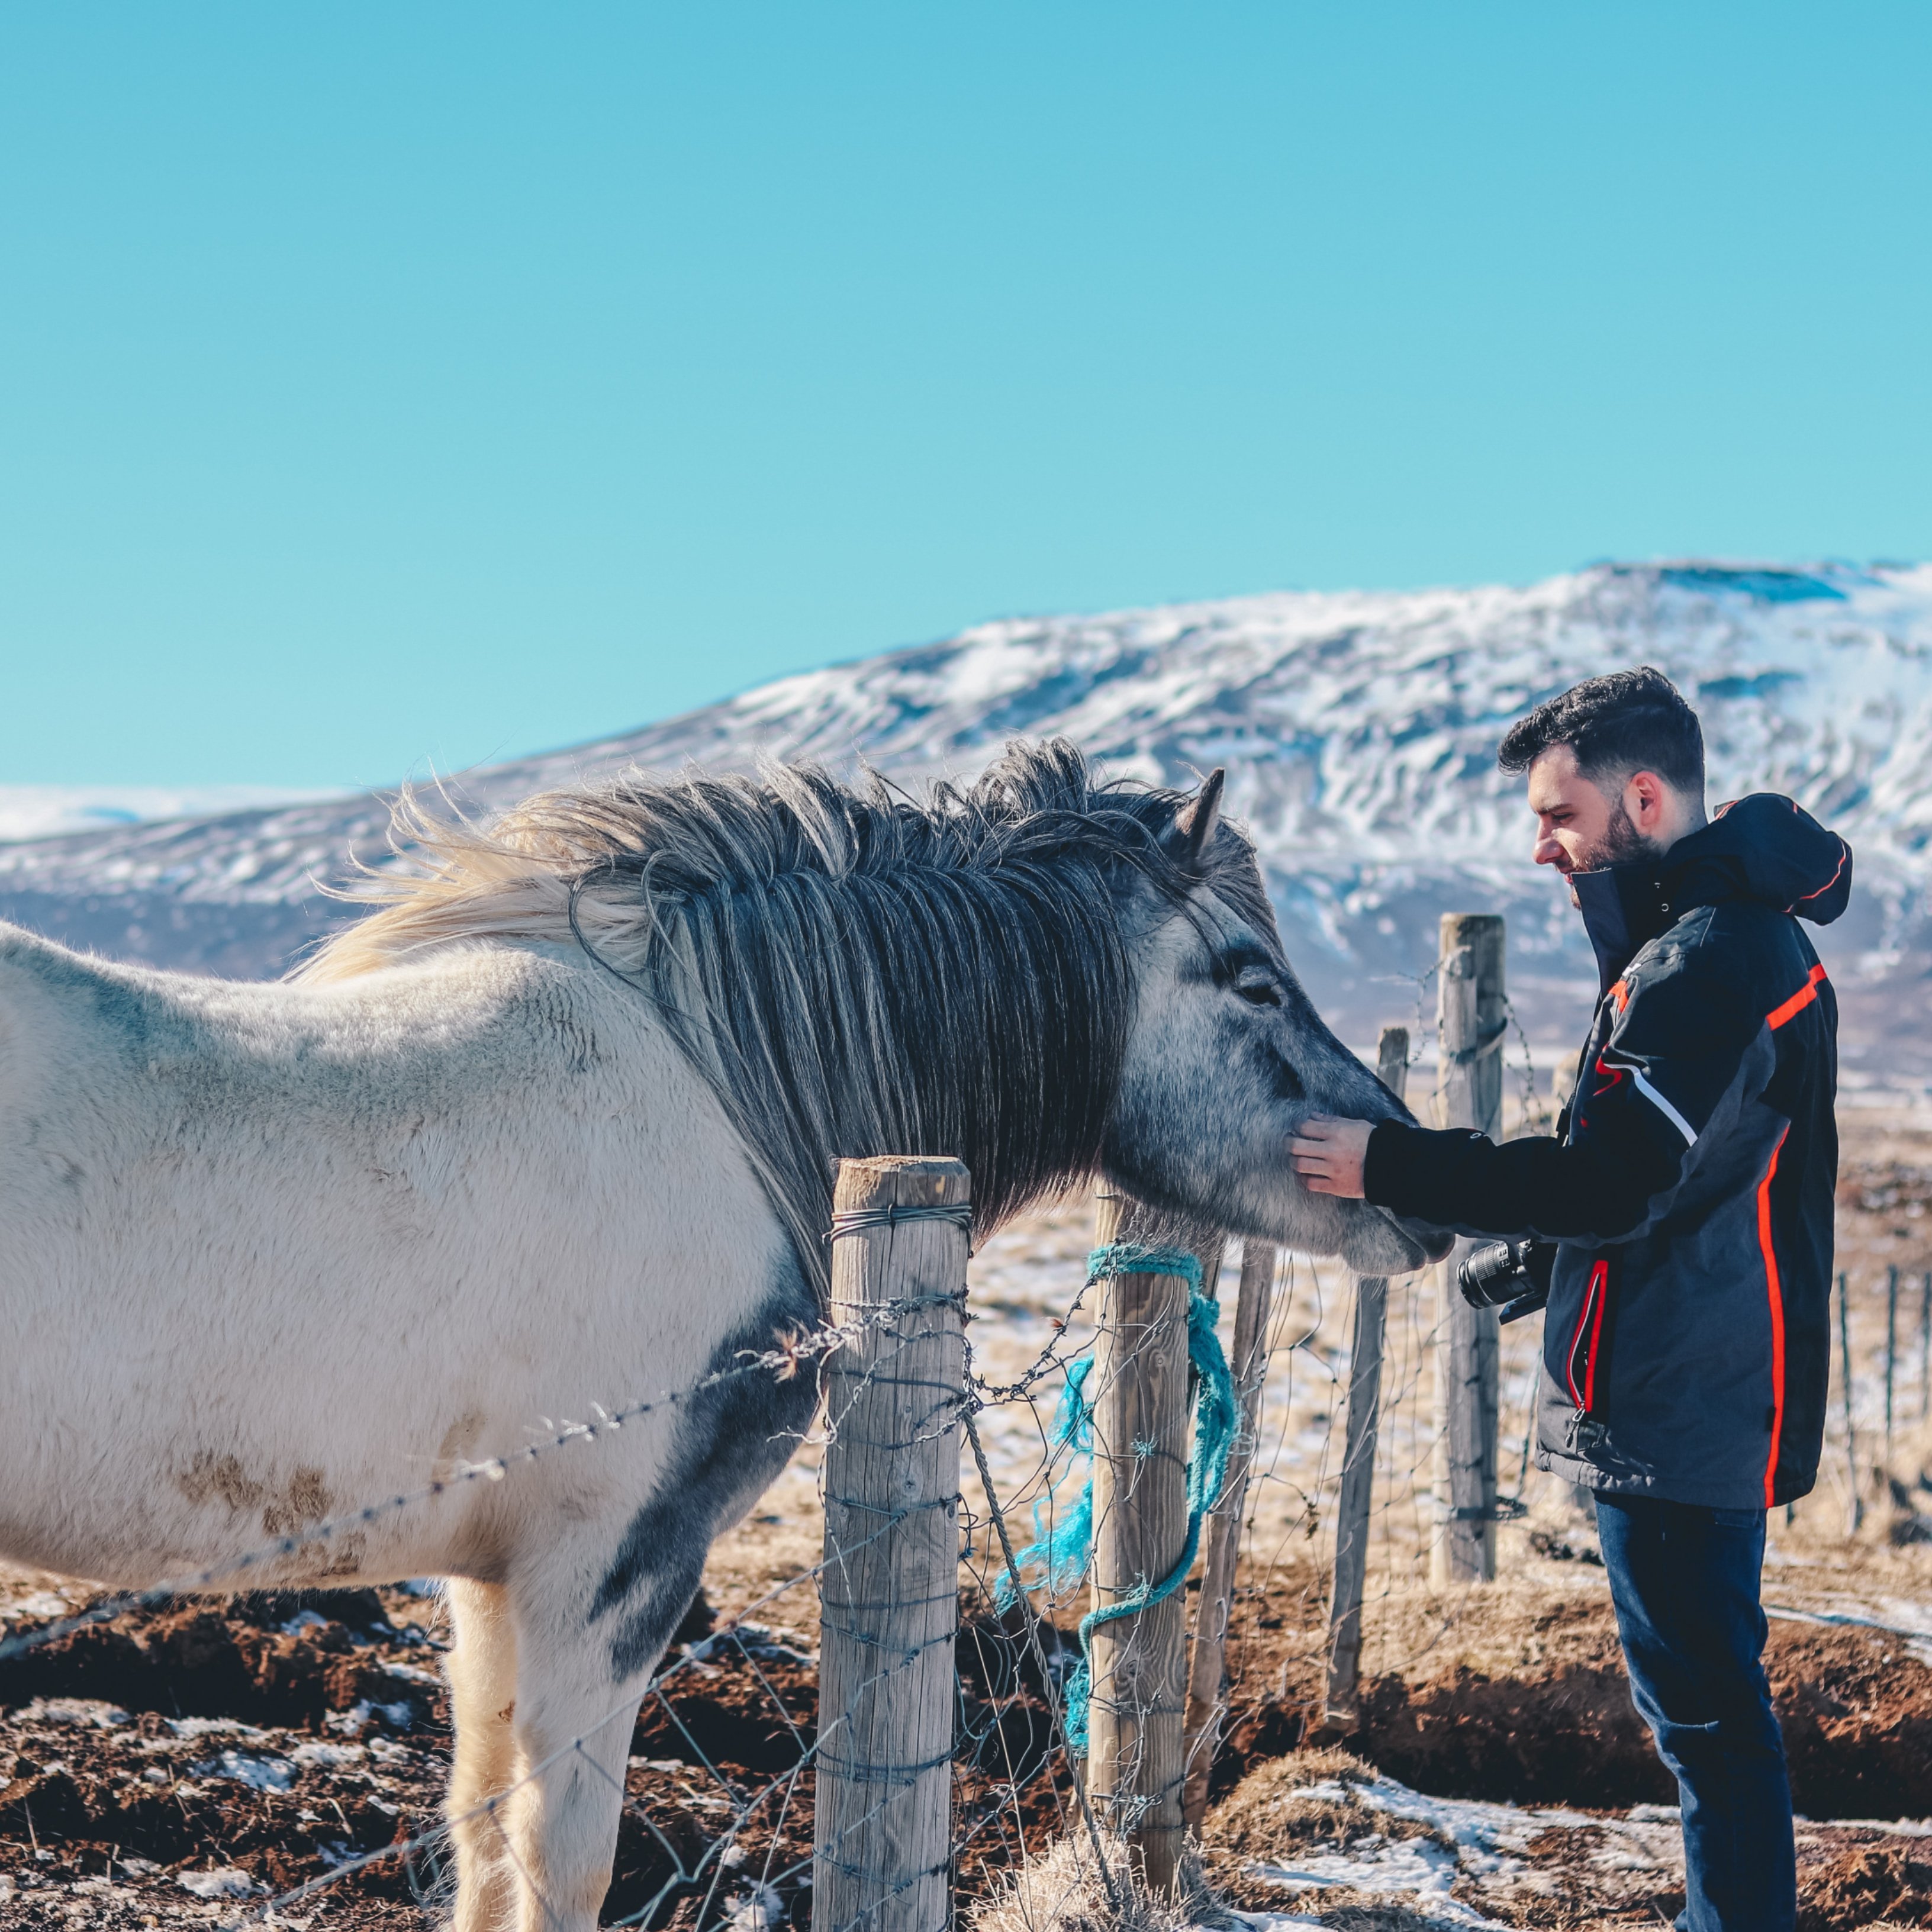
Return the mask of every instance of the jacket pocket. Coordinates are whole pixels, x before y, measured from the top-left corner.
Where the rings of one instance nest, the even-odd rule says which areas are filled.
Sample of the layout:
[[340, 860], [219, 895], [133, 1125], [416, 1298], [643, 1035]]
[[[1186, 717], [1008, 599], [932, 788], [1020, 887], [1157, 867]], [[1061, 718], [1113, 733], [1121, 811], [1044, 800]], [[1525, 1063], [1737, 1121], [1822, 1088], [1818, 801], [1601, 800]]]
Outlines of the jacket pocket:
[[1584, 1298], [1566, 1360], [1568, 1387], [1572, 1402], [1580, 1414], [1588, 1414], [1596, 1412], [1596, 1376], [1609, 1292], [1609, 1262], [1600, 1258], [1592, 1264]]

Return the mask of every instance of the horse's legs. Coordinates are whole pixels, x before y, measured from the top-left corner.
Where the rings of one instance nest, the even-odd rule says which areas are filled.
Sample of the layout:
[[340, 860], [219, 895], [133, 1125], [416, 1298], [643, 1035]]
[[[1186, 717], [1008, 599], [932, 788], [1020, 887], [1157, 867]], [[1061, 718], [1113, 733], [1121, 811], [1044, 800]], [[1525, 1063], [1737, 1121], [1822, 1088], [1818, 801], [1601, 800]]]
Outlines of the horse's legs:
[[520, 1778], [512, 1832], [519, 1883], [519, 1932], [592, 1932], [611, 1876], [623, 1801], [623, 1780], [638, 1706], [669, 1641], [697, 1593], [710, 1543], [722, 1526], [737, 1520], [784, 1465], [817, 1400], [816, 1378], [725, 1379], [740, 1348], [761, 1348], [782, 1319], [798, 1327], [817, 1319], [800, 1275], [795, 1295], [777, 1298], [760, 1318], [720, 1342], [710, 1358], [720, 1379], [682, 1405], [668, 1451], [662, 1444], [656, 1484], [626, 1524], [593, 1510], [573, 1520], [560, 1508], [541, 1514], [544, 1542], [511, 1573], [518, 1666], [514, 1725]]
[[454, 1734], [454, 1763], [446, 1808], [455, 1850], [458, 1886], [453, 1932], [508, 1932], [514, 1922], [515, 1868], [510, 1856], [508, 1807], [499, 1802], [512, 1784], [516, 1762], [514, 1721], [517, 1684], [517, 1648], [508, 1592], [502, 1586], [452, 1579], [447, 1590], [456, 1641], [447, 1658]]
[[583, 1596], [572, 1590], [542, 1589], [536, 1578], [512, 1586], [517, 1603], [518, 1666], [514, 1726], [520, 1774], [512, 1831], [519, 1888], [518, 1932], [592, 1932], [613, 1874], [627, 1760], [640, 1697], [669, 1637], [698, 1587], [698, 1568], [693, 1564], [648, 1580], [628, 1600], [631, 1614], [586, 1618]]

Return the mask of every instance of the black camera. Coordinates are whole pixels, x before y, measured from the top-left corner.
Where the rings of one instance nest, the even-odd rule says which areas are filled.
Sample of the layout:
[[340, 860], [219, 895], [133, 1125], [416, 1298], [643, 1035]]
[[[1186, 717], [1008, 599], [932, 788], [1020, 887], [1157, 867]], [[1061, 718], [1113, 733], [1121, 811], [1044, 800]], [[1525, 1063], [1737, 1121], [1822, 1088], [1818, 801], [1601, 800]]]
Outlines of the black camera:
[[1556, 1250], [1555, 1244], [1526, 1240], [1487, 1244], [1472, 1250], [1457, 1268], [1457, 1285], [1466, 1301], [1474, 1307], [1499, 1306], [1504, 1310], [1499, 1320], [1507, 1323], [1541, 1310], [1546, 1303]]

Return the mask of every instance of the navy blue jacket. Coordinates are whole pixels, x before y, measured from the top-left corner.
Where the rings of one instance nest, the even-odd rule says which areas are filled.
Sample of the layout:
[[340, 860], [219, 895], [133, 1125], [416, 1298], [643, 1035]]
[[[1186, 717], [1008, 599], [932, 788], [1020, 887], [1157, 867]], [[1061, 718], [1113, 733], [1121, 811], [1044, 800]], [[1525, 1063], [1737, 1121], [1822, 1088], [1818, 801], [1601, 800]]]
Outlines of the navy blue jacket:
[[1602, 993], [1558, 1134], [1496, 1144], [1473, 1133], [1380, 1124], [1370, 1138], [1364, 1179], [1369, 1200], [1468, 1236], [1541, 1236], [1558, 1244], [1545, 1322], [1538, 1465], [1593, 1489], [1723, 1508], [1766, 1507], [1802, 1496], [1815, 1483], [1826, 1409], [1836, 1156], [1836, 1000], [1798, 920], [1828, 923], [1846, 904], [1852, 868], [1850, 847], [1784, 797], [1761, 794], [1732, 804], [1662, 857], [1571, 878], [1601, 970]]

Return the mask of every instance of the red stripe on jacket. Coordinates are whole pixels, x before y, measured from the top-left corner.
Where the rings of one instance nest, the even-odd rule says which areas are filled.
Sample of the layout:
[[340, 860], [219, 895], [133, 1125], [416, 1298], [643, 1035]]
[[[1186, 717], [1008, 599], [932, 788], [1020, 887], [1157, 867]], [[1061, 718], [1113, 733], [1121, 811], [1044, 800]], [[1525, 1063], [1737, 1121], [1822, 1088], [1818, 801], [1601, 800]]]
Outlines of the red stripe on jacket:
[[1766, 1508], [1773, 1506], [1775, 1474], [1780, 1454], [1785, 1403], [1785, 1326], [1780, 1282], [1772, 1236], [1771, 1193], [1780, 1155], [1789, 1127], [1787, 1124], [1772, 1150], [1766, 1173], [1756, 1192], [1758, 1237], [1765, 1268], [1771, 1329], [1773, 1400], [1770, 1446], [1764, 1479], [1764, 1500]]
[[1814, 966], [1805, 984], [1795, 994], [1773, 1010], [1766, 1016], [1766, 1024], [1773, 1030], [1781, 1028], [1818, 997], [1818, 986], [1826, 978], [1825, 970], [1821, 964]]

